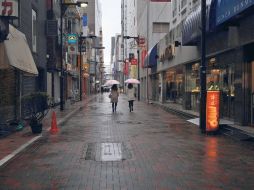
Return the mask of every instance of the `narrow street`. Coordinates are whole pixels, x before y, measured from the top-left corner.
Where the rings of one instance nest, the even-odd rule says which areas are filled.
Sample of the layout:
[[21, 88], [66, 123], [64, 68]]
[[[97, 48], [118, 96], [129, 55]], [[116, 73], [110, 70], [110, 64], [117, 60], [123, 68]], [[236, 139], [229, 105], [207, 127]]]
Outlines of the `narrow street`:
[[62, 126], [59, 126], [60, 130], [56, 135], [44, 134], [42, 138], [24, 151], [6, 165], [0, 169], [0, 190], [7, 190], [93, 190], [115, 190], [119, 189], [126, 190], [150, 190], [199, 189], [244, 189], [248, 190], [254, 188], [254, 155], [252, 142], [238, 142], [222, 135], [214, 136], [208, 136], [202, 135], [197, 127], [177, 116], [168, 113], [151, 105], [135, 101], [134, 106], [134, 112], [129, 112], [126, 96], [121, 94], [116, 114], [112, 112], [107, 92], [103, 95], [99, 95]]

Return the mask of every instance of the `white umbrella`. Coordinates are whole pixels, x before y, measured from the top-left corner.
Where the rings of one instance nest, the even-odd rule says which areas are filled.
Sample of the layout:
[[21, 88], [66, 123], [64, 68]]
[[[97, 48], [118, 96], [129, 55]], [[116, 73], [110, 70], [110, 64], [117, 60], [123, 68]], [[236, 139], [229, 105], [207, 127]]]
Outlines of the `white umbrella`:
[[103, 85], [107, 86], [111, 86], [115, 84], [120, 84], [120, 82], [116, 80], [107, 80], [109, 81], [105, 81], [107, 82]]
[[140, 81], [136, 79], [135, 79], [132, 78], [128, 79], [124, 82], [127, 83], [136, 84], [140, 84]]

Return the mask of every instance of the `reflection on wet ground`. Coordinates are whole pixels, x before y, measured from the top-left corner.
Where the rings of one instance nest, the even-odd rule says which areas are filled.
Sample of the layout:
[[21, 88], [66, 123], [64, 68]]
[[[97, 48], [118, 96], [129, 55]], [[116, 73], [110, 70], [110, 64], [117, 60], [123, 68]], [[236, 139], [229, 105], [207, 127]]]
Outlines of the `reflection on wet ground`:
[[248, 142], [235, 141], [223, 135], [211, 136], [202, 135], [197, 127], [178, 117], [153, 106], [140, 102], [134, 101], [134, 112], [129, 113], [127, 98], [121, 95], [116, 113], [112, 113], [107, 93], [99, 96], [62, 126], [59, 133], [55, 137], [51, 135], [36, 143], [3, 168], [0, 169], [0, 190], [33, 189], [39, 190], [50, 189], [70, 189], [74, 190], [93, 189], [120, 189], [143, 190], [185, 189], [190, 190], [195, 189], [254, 189], [254, 158], [253, 145]]

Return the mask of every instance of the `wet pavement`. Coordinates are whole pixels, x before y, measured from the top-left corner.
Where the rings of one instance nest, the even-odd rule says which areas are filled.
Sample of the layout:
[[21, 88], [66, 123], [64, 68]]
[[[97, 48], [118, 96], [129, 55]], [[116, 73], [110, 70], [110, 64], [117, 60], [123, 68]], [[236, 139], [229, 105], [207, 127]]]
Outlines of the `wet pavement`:
[[5, 166], [0, 169], [0, 190], [61, 190], [94, 190], [98, 189], [107, 190], [119, 189], [126, 190], [162, 190], [199, 189], [204, 190], [233, 189], [254, 189], [254, 151], [252, 142], [239, 142], [223, 135], [211, 136], [202, 135], [196, 126], [177, 116], [166, 112], [159, 108], [140, 102], [134, 102], [134, 112], [129, 113], [127, 98], [121, 95], [116, 114], [112, 112], [107, 93], [98, 96], [85, 106], [60, 127], [60, 132], [55, 135], [46, 134]]

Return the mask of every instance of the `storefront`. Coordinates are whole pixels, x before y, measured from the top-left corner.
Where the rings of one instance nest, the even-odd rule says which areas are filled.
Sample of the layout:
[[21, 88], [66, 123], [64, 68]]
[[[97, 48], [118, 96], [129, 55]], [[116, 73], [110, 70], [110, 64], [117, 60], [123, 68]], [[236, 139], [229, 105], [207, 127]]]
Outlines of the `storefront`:
[[165, 89], [166, 87], [165, 94], [166, 92], [165, 98], [166, 102], [169, 102], [181, 104], [183, 103], [183, 96], [184, 88], [183, 83], [184, 79], [183, 66], [182, 65], [168, 69], [165, 73], [164, 77]]
[[[237, 61], [237, 57], [235, 57], [235, 61], [228, 58], [229, 56], [234, 57], [234, 51], [232, 51], [227, 53], [218, 55], [214, 57], [207, 59], [207, 76], [206, 83], [207, 90], [219, 90], [221, 95], [220, 105], [220, 113], [221, 117], [226, 119], [233, 120], [235, 115], [235, 87], [234, 85], [235, 81], [234, 77], [235, 69], [235, 65], [242, 61]], [[188, 99], [187, 103], [186, 108], [194, 111], [199, 112], [200, 102], [199, 103], [200, 95], [200, 81], [199, 66], [200, 68], [199, 61], [188, 65], [186, 65], [186, 99]]]

